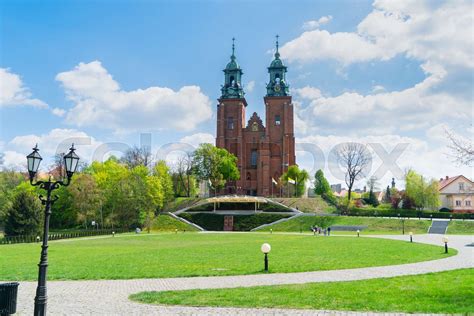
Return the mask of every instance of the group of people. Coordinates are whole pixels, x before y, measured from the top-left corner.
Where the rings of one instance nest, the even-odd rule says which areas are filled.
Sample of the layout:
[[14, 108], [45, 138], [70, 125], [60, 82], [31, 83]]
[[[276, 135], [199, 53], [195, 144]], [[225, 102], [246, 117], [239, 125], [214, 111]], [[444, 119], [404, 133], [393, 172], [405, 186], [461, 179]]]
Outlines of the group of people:
[[332, 227], [325, 228], [319, 227], [315, 225], [316, 226], [311, 226], [310, 228], [314, 235], [318, 234], [319, 235], [324, 234], [324, 236], [330, 236], [331, 228]]

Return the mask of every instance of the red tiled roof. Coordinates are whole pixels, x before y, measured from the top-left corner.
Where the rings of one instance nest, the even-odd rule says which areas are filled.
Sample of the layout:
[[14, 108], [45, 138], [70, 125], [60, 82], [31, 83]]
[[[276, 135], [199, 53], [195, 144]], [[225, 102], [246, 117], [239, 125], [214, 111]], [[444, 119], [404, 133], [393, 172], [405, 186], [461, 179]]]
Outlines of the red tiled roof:
[[454, 181], [461, 177], [462, 177], [471, 182], [471, 183], [473, 182], [462, 175], [458, 175], [453, 177], [445, 178], [439, 181], [439, 190], [443, 189], [444, 188], [450, 184]]

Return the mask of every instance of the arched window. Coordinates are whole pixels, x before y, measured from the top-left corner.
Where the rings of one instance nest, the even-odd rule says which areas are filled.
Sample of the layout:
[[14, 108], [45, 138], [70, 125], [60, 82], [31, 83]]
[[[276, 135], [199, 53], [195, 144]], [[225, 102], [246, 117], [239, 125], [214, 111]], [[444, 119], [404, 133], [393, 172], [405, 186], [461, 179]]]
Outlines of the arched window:
[[251, 152], [251, 166], [253, 167], [257, 167], [257, 164], [258, 154], [256, 149], [253, 149]]
[[235, 80], [234, 76], [230, 76], [230, 85], [233, 86], [234, 86], [235, 82]]

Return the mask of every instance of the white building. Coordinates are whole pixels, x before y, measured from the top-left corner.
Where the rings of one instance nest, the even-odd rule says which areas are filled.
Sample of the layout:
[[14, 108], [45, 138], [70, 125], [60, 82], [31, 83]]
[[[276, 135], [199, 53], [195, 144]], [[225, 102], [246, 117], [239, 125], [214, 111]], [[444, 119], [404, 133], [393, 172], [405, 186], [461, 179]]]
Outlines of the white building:
[[441, 208], [446, 208], [454, 212], [474, 212], [474, 182], [462, 175], [457, 176], [441, 178], [439, 182], [439, 190], [441, 201]]

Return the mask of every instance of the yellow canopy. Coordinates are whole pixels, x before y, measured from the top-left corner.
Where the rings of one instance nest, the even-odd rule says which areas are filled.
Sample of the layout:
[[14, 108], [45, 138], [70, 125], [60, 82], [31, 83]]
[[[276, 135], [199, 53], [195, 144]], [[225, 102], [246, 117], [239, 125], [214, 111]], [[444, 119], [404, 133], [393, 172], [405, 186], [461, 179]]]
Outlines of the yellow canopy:
[[230, 196], [226, 195], [228, 196], [219, 196], [206, 199], [206, 202], [213, 203], [220, 203], [231, 202], [242, 203], [246, 202], [251, 203], [268, 203], [267, 199], [261, 197], [249, 196], [244, 196], [234, 195]]

